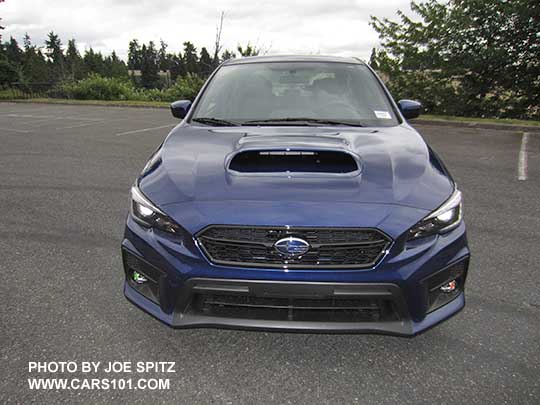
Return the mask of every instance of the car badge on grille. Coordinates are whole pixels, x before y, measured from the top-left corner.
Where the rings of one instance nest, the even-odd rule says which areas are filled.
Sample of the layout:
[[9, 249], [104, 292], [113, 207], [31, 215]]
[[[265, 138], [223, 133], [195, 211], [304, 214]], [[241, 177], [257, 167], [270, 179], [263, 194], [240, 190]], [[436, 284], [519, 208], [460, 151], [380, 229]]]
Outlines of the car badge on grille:
[[309, 251], [310, 247], [308, 242], [300, 238], [289, 236], [290, 237], [283, 238], [279, 240], [274, 244], [274, 248], [283, 256], [288, 259], [296, 258], [300, 257]]

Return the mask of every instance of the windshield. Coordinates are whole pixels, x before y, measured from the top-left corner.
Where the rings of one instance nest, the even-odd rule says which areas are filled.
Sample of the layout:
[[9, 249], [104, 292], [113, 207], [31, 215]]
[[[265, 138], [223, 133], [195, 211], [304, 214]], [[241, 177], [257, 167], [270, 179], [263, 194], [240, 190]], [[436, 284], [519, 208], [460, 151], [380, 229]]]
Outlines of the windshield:
[[364, 64], [333, 63], [293, 62], [281, 63], [255, 63], [224, 66], [219, 69], [207, 87], [198, 103], [191, 120], [208, 125], [311, 125], [315, 124], [373, 126], [397, 126], [398, 121], [387, 97], [371, 71]]

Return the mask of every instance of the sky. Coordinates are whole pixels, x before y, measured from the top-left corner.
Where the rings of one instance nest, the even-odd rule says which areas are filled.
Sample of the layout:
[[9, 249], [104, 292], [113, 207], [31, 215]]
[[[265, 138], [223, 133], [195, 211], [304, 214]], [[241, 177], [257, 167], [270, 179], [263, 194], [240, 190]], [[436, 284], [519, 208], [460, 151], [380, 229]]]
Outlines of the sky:
[[66, 0], [5, 0], [0, 6], [0, 16], [5, 29], [2, 33], [3, 41], [13, 36], [22, 44], [22, 38], [27, 32], [34, 44], [42, 45], [48, 32], [52, 30], [59, 34], [64, 44], [71, 38], [76, 38], [81, 53], [89, 47], [108, 55], [114, 49], [121, 58], [126, 59], [128, 42], [135, 37], [141, 42], [164, 40], [169, 45], [168, 52], [179, 52], [184, 41], [191, 41], [199, 49], [204, 46], [212, 55], [217, 26], [222, 10], [225, 14], [222, 35], [223, 48], [234, 50], [238, 44], [244, 45], [249, 41], [262, 49], [268, 54], [312, 54], [354, 56], [367, 60], [373, 47], [379, 45], [378, 35], [369, 25], [370, 15], [395, 19], [398, 8], [410, 15], [410, 0], [304, 0], [298, 1], [276, 0], [265, 1], [255, 0], [195, 0], [190, 2], [179, 0], [100, 0], [88, 1]]

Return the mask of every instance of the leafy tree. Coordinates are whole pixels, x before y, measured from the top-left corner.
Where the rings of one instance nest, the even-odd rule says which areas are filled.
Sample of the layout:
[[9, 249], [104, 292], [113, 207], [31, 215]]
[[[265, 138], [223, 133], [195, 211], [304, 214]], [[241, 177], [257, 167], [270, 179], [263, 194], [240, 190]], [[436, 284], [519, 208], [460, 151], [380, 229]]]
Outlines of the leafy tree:
[[197, 55], [197, 51], [195, 47], [190, 41], [184, 42], [183, 63], [185, 73], [199, 74], [199, 63]]
[[[526, 0], [504, 0], [489, 2], [482, 0], [428, 0], [422, 3], [412, 1], [411, 8], [419, 19], [408, 18], [402, 11], [398, 11], [399, 21], [372, 17], [371, 23], [382, 41], [384, 63], [394, 91], [401, 95], [417, 87], [428, 98], [430, 90], [441, 93], [430, 93], [440, 98], [432, 111], [468, 115], [485, 115], [527, 117], [540, 117], [540, 46], [538, 39], [540, 28], [540, 3]], [[375, 61], [380, 64], [378, 56]]]

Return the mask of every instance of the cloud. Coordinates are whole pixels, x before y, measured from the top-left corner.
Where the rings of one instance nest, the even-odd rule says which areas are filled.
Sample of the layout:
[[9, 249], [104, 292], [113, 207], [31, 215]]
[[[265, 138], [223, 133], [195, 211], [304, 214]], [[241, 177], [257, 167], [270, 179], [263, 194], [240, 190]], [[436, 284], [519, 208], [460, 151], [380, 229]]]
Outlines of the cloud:
[[378, 36], [369, 25], [369, 16], [392, 17], [397, 9], [409, 10], [409, 0], [388, 0], [381, 2], [354, 0], [312, 0], [290, 1], [284, 0], [264, 1], [224, 0], [185, 2], [174, 0], [95, 0], [91, 2], [77, 2], [70, 0], [57, 0], [53, 2], [44, 0], [25, 1], [17, 0], [8, 0], [0, 5], [0, 14], [6, 27], [3, 33], [4, 40], [12, 36], [20, 40], [27, 31], [35, 44], [43, 44], [48, 32], [52, 30], [59, 34], [65, 44], [69, 38], [76, 38], [82, 51], [89, 46], [108, 54], [114, 49], [122, 57], [126, 58], [128, 42], [135, 37], [143, 42], [163, 40], [169, 44], [169, 51], [178, 52], [185, 41], [192, 41], [199, 49], [203, 46], [212, 51], [216, 27], [221, 11], [226, 11], [222, 39], [225, 48], [235, 49], [238, 44], [245, 44], [249, 41], [263, 47], [273, 54], [284, 53], [314, 53], [353, 56], [368, 59], [372, 47], [378, 44]]

